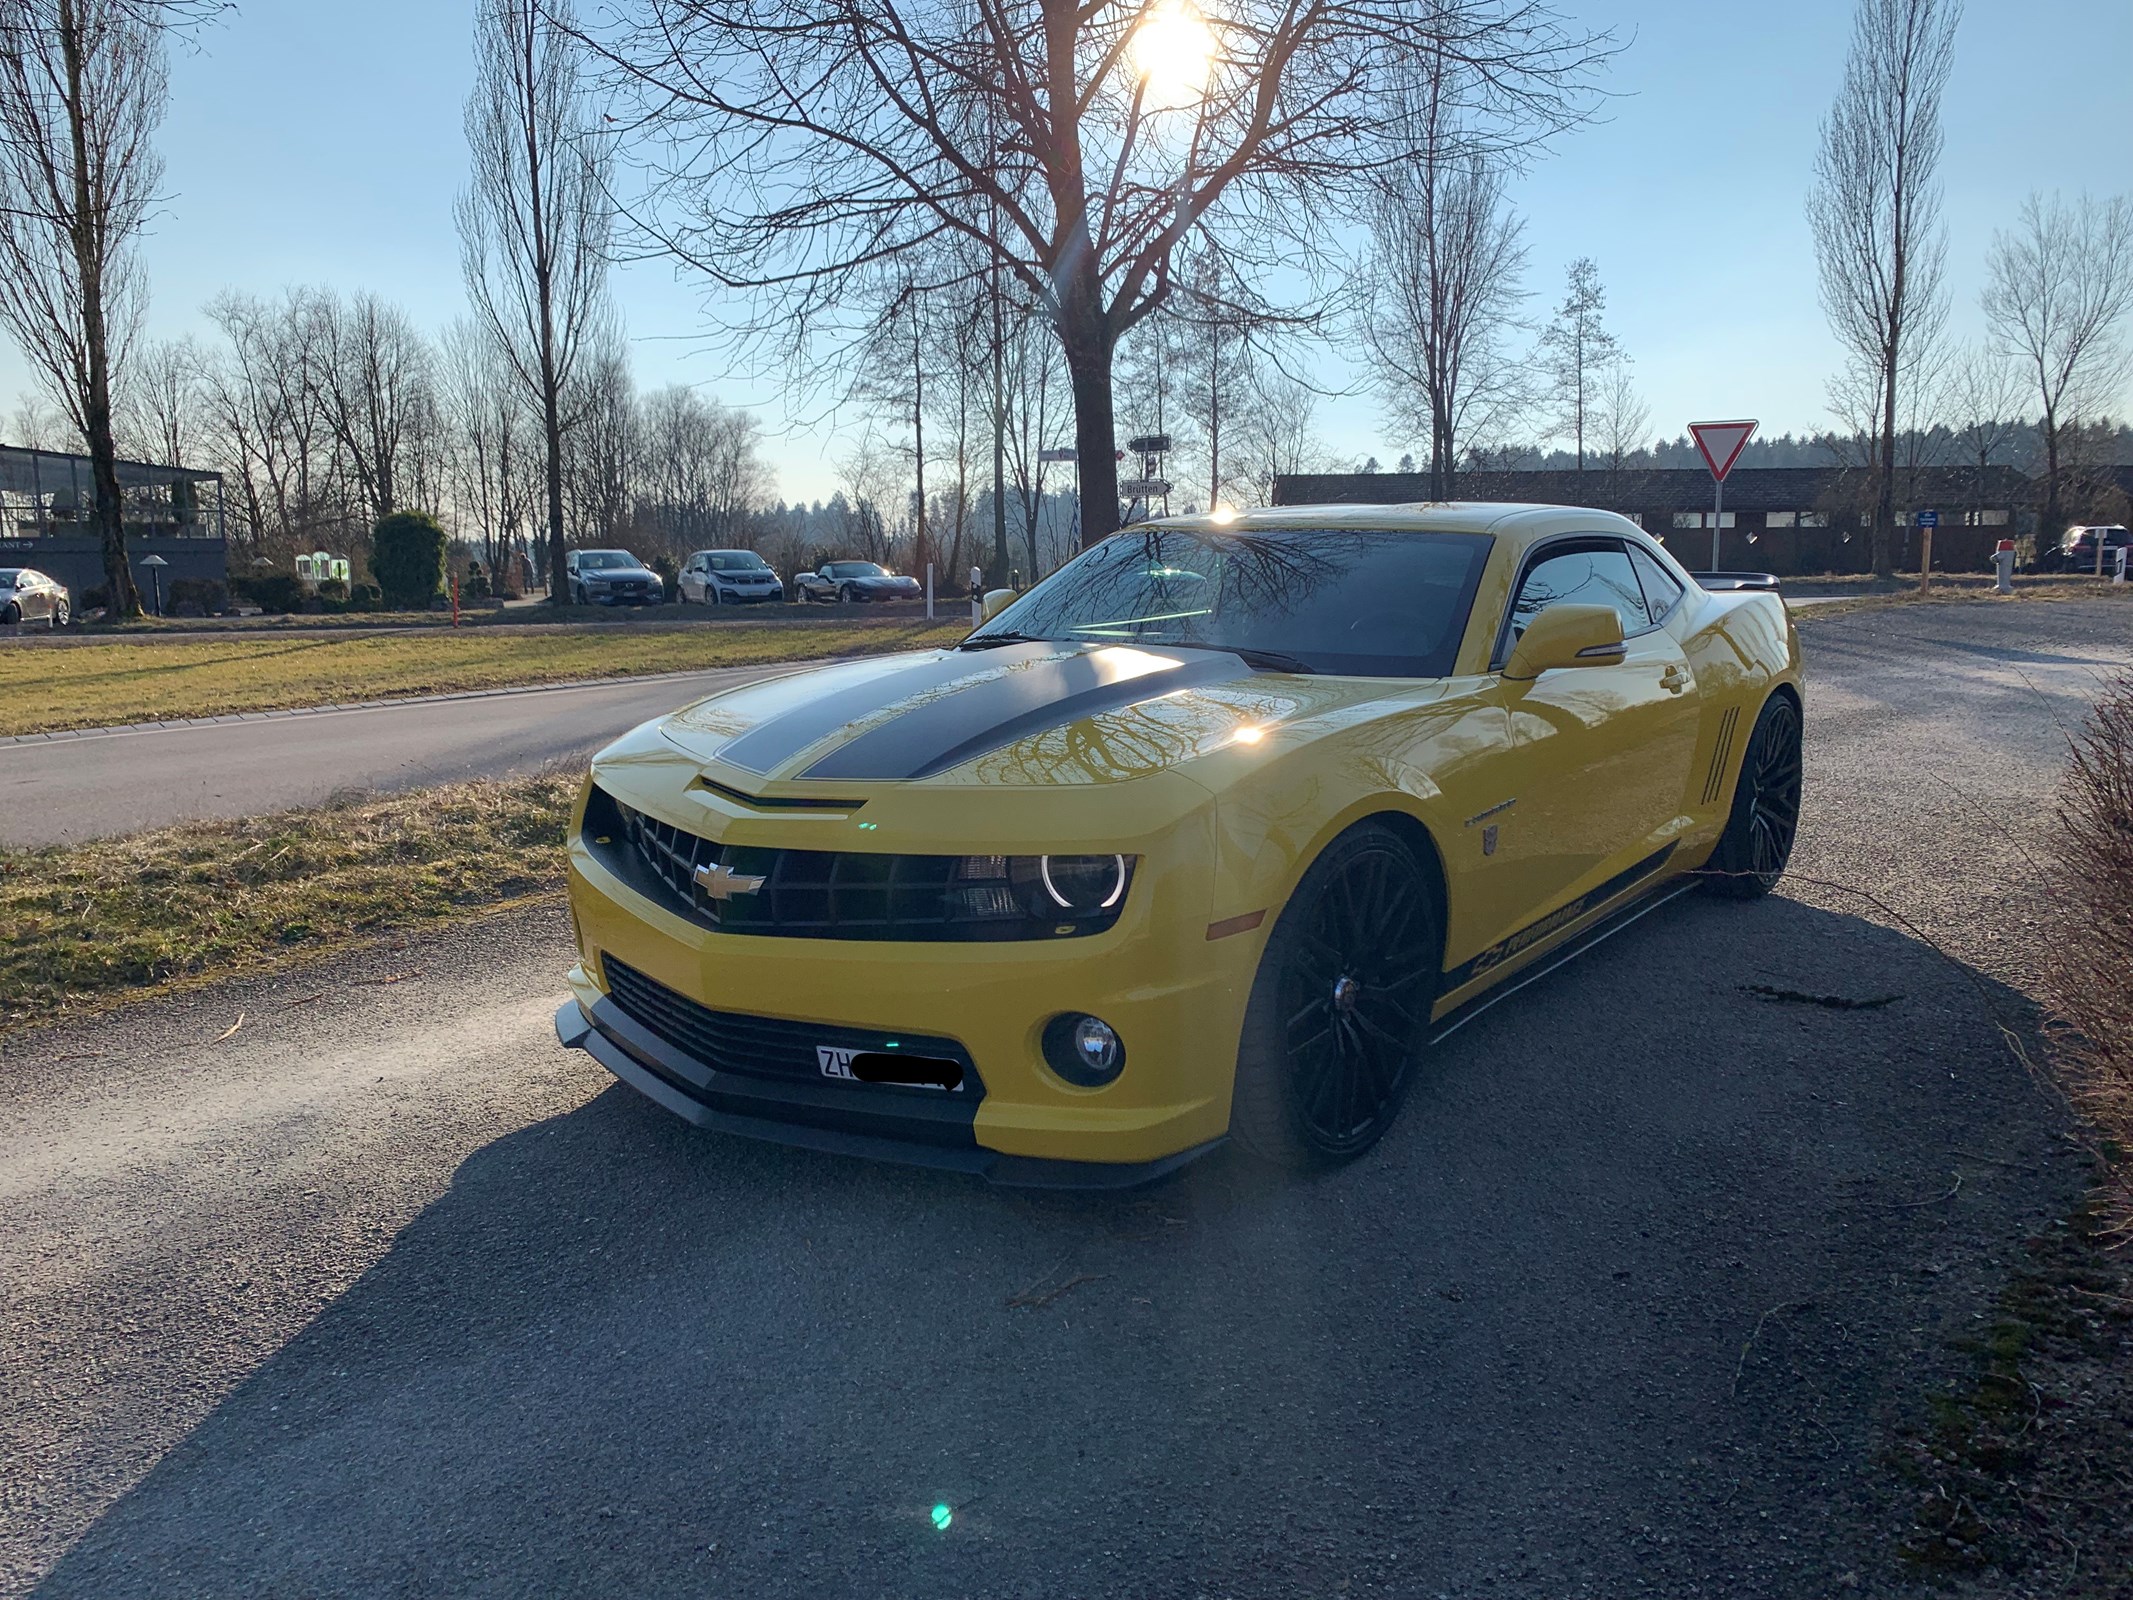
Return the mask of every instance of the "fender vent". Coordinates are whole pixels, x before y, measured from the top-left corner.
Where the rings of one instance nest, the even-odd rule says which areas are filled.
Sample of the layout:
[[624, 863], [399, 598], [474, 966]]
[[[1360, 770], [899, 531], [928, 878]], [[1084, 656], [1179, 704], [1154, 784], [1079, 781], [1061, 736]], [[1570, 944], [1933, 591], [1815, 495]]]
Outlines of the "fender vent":
[[1738, 707], [1731, 707], [1723, 713], [1719, 724], [1716, 742], [1701, 802], [1707, 807], [1713, 805], [1724, 790], [1730, 756], [1740, 712]]

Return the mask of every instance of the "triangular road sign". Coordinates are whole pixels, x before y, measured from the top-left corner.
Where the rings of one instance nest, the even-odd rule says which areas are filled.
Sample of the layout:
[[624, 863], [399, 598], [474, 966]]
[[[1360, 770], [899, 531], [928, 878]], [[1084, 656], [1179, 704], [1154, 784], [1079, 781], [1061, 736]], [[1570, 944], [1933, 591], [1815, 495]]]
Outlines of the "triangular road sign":
[[1691, 423], [1689, 431], [1715, 479], [1723, 483], [1758, 425], [1755, 420]]

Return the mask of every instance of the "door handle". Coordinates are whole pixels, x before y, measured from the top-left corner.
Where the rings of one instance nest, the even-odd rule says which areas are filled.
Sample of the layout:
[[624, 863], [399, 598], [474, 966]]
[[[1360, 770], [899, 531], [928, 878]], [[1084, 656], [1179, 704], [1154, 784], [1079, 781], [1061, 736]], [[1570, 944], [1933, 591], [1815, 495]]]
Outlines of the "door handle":
[[1660, 678], [1661, 685], [1671, 694], [1680, 694], [1690, 685], [1691, 679], [1686, 669], [1678, 664], [1668, 664]]

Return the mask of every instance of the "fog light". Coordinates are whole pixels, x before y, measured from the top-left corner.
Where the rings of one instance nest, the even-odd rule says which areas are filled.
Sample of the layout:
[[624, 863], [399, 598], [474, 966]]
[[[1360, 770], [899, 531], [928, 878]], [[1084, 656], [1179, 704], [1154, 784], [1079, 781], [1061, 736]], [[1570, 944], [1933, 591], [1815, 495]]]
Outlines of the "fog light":
[[1053, 1018], [1044, 1029], [1043, 1052], [1049, 1065], [1061, 1077], [1077, 1086], [1100, 1087], [1109, 1084], [1121, 1074], [1125, 1059], [1124, 1044], [1115, 1030], [1101, 1019], [1086, 1014], [1070, 1013]]

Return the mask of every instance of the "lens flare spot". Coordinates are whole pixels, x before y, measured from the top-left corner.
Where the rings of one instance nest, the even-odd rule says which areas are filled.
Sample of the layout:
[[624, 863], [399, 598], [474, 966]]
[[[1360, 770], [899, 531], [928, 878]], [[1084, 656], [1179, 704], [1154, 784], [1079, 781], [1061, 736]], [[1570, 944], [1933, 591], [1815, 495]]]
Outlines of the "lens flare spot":
[[951, 1508], [945, 1503], [938, 1503], [932, 1507], [930, 1515], [933, 1526], [939, 1531], [944, 1531], [952, 1524], [953, 1516]]

